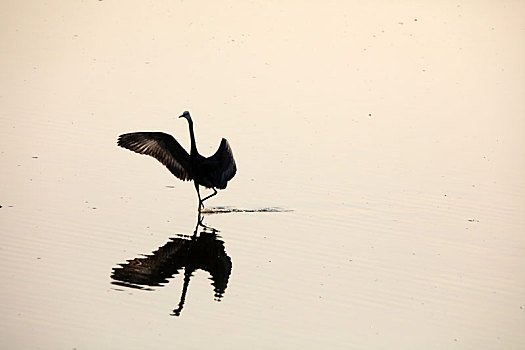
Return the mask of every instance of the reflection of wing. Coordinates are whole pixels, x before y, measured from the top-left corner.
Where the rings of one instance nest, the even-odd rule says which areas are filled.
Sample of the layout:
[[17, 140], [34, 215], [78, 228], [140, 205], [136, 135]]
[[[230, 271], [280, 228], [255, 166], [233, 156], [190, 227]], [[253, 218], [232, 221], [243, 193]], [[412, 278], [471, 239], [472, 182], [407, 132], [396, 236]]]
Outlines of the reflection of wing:
[[151, 254], [130, 260], [113, 269], [111, 278], [115, 280], [114, 284], [137, 288], [143, 288], [140, 286], [162, 286], [174, 275], [179, 273], [181, 269], [186, 268], [186, 273], [190, 273], [197, 269], [201, 269], [210, 273], [213, 282], [215, 297], [220, 299], [225, 291], [232, 268], [232, 261], [225, 251], [224, 242], [218, 239], [216, 234], [203, 231], [199, 237], [190, 239], [186, 235], [173, 238], [163, 246]]
[[208, 158], [203, 165], [213, 182], [213, 186], [222, 189], [226, 188], [227, 182], [235, 176], [237, 170], [232, 151], [227, 140], [223, 138], [219, 147], [215, 154]]
[[137, 132], [120, 135], [118, 139], [118, 145], [138, 153], [148, 155], [157, 159], [169, 169], [172, 174], [182, 180], [191, 180], [192, 178], [189, 170], [190, 166], [190, 156], [178, 142], [171, 135], [160, 132]]
[[182, 238], [172, 238], [167, 244], [161, 247], [151, 255], [133, 259], [113, 269], [112, 279], [121, 282], [113, 283], [130, 287], [141, 288], [140, 286], [160, 286], [168, 282], [168, 279], [179, 273], [179, 270], [184, 268], [187, 263], [189, 252], [193, 243], [191, 240]]
[[214, 266], [213, 266], [208, 269], [210, 274], [212, 275], [212, 283], [214, 287], [215, 298], [221, 299], [227, 287], [228, 282], [232, 269], [232, 265], [231, 258], [227, 255], [224, 254], [216, 259]]

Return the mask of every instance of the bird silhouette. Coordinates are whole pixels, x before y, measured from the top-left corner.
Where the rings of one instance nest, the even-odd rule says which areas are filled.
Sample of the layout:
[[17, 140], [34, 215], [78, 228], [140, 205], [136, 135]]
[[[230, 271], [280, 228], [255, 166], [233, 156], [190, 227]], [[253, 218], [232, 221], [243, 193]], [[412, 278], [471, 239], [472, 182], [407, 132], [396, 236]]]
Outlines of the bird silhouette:
[[[217, 151], [211, 157], [205, 157], [199, 154], [197, 149], [193, 127], [193, 123], [189, 111], [184, 111], [180, 118], [184, 118], [188, 121], [191, 143], [190, 154], [185, 150], [173, 136], [162, 132], [138, 132], [122, 134], [118, 138], [118, 145], [138, 153], [148, 155], [155, 158], [167, 167], [170, 172], [178, 178], [184, 181], [189, 181], [193, 180], [198, 196], [199, 202], [199, 212], [204, 206], [203, 202], [217, 194], [217, 189], [225, 189], [229, 180], [233, 178], [236, 173], [236, 166], [232, 151], [227, 140], [223, 138]], [[214, 190], [212, 194], [201, 200], [199, 189], [199, 185]]]

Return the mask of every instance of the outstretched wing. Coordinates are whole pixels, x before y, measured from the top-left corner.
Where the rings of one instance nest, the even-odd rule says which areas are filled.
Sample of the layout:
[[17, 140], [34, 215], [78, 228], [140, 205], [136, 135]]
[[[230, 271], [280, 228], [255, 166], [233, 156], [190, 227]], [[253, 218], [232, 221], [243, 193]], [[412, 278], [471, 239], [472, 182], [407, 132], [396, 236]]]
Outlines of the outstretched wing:
[[214, 186], [220, 189], [226, 188], [227, 182], [235, 176], [237, 170], [232, 151], [227, 140], [223, 138], [219, 147], [215, 154], [206, 159], [204, 166], [208, 177], [211, 178]]
[[118, 145], [138, 153], [148, 155], [154, 157], [168, 168], [172, 174], [182, 180], [192, 180], [190, 165], [190, 156], [182, 146], [171, 135], [160, 132], [136, 132], [120, 135], [118, 139]]

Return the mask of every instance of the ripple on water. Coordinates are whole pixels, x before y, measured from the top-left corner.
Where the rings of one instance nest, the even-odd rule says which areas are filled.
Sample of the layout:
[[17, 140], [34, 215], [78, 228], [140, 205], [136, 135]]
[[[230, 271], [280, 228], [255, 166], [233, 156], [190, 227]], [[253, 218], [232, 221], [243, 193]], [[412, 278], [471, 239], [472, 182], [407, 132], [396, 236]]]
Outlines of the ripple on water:
[[226, 213], [235, 213], [242, 212], [240, 213], [259, 212], [290, 212], [294, 210], [277, 207], [253, 208], [238, 208], [226, 206], [221, 206], [217, 207], [204, 208], [200, 213], [208, 215]]

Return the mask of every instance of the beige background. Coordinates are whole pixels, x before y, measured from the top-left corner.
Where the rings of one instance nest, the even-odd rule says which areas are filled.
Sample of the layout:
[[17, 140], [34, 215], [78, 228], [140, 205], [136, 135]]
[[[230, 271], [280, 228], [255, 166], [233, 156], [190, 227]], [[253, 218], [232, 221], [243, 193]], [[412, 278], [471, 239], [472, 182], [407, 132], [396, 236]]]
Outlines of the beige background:
[[[73, 1], [35, 2], [3, 1], [0, 7], [0, 173], [0, 238], [2, 242], [0, 336], [3, 348], [81, 349], [156, 348], [232, 348], [519, 349], [524, 347], [525, 164], [525, 45], [525, 5], [517, 1], [416, 2], [280, 1], [271, 2]], [[219, 229], [234, 268], [222, 303], [214, 302], [208, 274], [199, 270], [192, 279], [182, 317], [169, 317], [180, 296], [182, 276], [177, 274], [168, 285], [151, 292], [117, 288], [109, 282], [112, 267], [158, 248], [177, 233], [191, 233], [195, 224], [196, 196], [192, 185], [178, 181], [156, 161], [116, 147], [116, 137], [123, 132], [158, 129], [172, 134], [187, 148], [189, 144], [186, 122], [175, 118], [186, 109], [193, 114], [200, 152], [212, 155], [223, 136], [231, 143], [240, 171], [226, 189], [208, 203], [249, 209], [277, 206], [294, 212], [211, 215], [205, 223]]]

